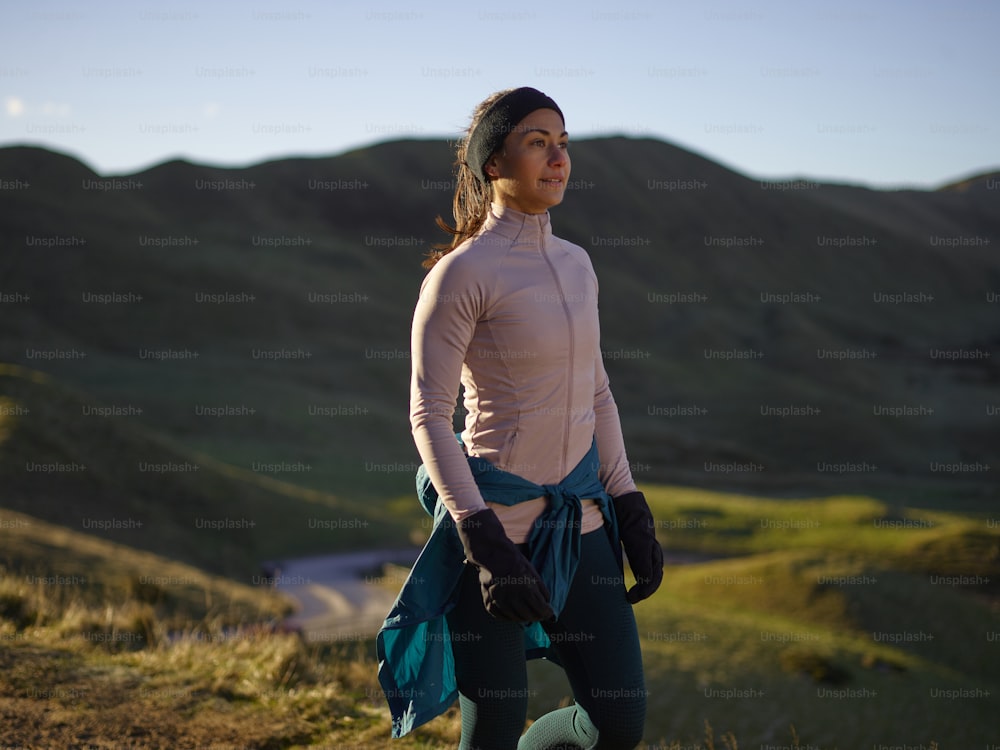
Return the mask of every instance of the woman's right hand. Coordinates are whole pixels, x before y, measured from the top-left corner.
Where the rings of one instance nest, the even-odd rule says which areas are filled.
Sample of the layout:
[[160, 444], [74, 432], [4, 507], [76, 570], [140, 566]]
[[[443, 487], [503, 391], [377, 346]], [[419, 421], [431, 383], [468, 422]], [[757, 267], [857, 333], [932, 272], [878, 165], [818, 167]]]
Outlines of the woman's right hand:
[[555, 617], [550, 604], [550, 594], [535, 568], [507, 536], [501, 523], [493, 510], [487, 507], [455, 523], [466, 554], [466, 559], [477, 567], [485, 608], [490, 615], [499, 619], [520, 622], [546, 621]]

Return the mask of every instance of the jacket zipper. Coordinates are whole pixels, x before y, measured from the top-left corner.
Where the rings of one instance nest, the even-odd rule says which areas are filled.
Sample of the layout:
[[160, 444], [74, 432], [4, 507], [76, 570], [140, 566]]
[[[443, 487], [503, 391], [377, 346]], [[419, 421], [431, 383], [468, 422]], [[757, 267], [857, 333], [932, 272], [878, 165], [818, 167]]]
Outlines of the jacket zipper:
[[550, 258], [543, 239], [540, 245], [541, 252], [549, 269], [560, 298], [567, 324], [569, 348], [569, 355], [567, 365], [567, 383], [566, 406], [564, 416], [564, 422], [561, 459], [562, 463], [559, 474], [562, 478], [568, 473], [567, 462], [569, 435], [573, 390], [573, 366], [575, 359], [575, 333], [568, 303], [554, 266]]

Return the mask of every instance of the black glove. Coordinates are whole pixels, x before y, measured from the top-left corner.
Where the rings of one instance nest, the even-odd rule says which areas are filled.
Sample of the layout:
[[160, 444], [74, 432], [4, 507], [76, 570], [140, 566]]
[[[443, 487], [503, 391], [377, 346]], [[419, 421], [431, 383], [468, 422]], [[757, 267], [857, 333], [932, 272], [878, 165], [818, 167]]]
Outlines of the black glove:
[[468, 561], [477, 567], [486, 611], [495, 618], [518, 622], [544, 621], [555, 617], [549, 602], [550, 594], [537, 572], [529, 561], [507, 536], [501, 523], [493, 510], [488, 508], [455, 523]]
[[639, 491], [634, 491], [613, 499], [620, 538], [631, 569], [636, 579], [636, 583], [626, 594], [627, 601], [634, 604], [652, 595], [660, 585], [663, 577], [663, 554], [662, 549], [655, 535], [653, 518], [643, 493]]

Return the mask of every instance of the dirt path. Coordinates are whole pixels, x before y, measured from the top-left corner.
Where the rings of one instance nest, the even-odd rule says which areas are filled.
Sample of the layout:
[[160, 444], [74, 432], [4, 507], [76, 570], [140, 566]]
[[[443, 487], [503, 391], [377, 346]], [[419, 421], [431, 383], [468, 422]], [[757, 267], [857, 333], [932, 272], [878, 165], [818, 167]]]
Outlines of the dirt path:
[[362, 640], [374, 636], [382, 624], [406, 576], [385, 577], [381, 568], [386, 562], [410, 567], [420, 551], [416, 549], [391, 550], [376, 550], [293, 559], [280, 561], [274, 574], [276, 588], [294, 599], [299, 605], [297, 611], [285, 622], [289, 627], [300, 630], [308, 641]]

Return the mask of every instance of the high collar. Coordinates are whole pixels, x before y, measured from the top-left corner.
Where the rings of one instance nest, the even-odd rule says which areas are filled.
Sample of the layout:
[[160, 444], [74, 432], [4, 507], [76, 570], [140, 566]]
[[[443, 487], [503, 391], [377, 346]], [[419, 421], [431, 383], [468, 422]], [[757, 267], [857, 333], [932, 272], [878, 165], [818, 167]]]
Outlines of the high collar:
[[535, 214], [524, 213], [497, 203], [492, 202], [483, 226], [484, 230], [496, 232], [502, 236], [520, 243], [541, 245], [551, 238], [552, 234], [549, 213]]

